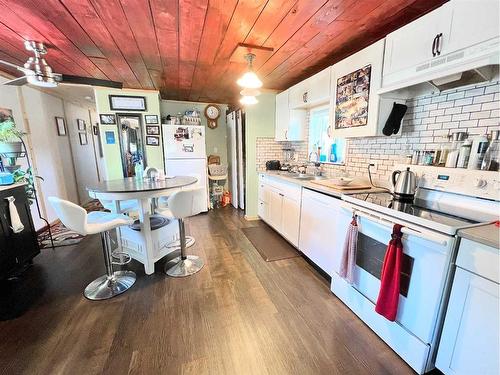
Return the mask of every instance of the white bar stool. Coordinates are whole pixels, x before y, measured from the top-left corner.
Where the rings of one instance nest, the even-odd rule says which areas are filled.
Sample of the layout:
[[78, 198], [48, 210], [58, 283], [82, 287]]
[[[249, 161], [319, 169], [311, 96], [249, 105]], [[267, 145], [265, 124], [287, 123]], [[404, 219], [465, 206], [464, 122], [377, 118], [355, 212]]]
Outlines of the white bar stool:
[[185, 218], [196, 215], [203, 211], [206, 204], [204, 201], [203, 187], [198, 189], [178, 191], [170, 196], [168, 200], [168, 210], [163, 210], [162, 214], [178, 220], [179, 226], [180, 243], [181, 255], [168, 262], [165, 267], [166, 274], [173, 277], [183, 277], [193, 275], [202, 269], [204, 265], [203, 260], [197, 256], [193, 255], [186, 255], [186, 238], [184, 220]]
[[88, 213], [81, 207], [71, 202], [55, 197], [49, 197], [48, 199], [63, 224], [68, 228], [82, 235], [86, 235], [100, 233], [102, 242], [106, 271], [106, 275], [101, 276], [89, 284], [85, 289], [84, 293], [85, 297], [91, 300], [102, 300], [111, 298], [126, 291], [135, 283], [136, 277], [135, 273], [131, 271], [117, 271], [113, 272], [113, 264], [125, 264], [129, 262], [131, 258], [127, 255], [129, 261], [122, 263], [114, 263], [112, 259], [111, 250], [111, 242], [109, 231], [123, 225], [129, 225], [133, 223], [133, 219], [121, 214], [115, 214], [97, 211]]
[[[170, 219], [174, 218], [172, 213], [168, 205], [168, 201], [169, 197], [160, 197], [157, 202], [154, 212], [162, 216], [166, 217]], [[180, 239], [175, 239], [166, 245], [166, 249], [176, 250], [180, 249]], [[186, 235], [185, 247], [188, 248], [194, 245], [196, 241], [193, 236]]]

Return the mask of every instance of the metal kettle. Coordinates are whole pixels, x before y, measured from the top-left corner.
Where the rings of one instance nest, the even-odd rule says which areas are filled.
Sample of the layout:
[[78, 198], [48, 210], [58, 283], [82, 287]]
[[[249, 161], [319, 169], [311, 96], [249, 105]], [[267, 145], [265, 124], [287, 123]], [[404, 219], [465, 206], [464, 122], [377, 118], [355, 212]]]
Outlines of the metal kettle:
[[405, 171], [395, 170], [392, 174], [392, 180], [394, 195], [405, 198], [413, 198], [415, 194], [417, 187], [417, 178], [415, 173], [411, 171], [408, 166]]

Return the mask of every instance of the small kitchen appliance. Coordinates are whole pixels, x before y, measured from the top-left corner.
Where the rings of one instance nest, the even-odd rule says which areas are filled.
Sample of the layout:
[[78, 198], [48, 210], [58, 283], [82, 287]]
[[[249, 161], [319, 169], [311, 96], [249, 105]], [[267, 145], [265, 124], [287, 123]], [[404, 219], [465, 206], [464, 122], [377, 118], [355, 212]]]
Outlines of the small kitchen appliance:
[[266, 170], [280, 170], [281, 166], [281, 164], [279, 160], [268, 160], [270, 161], [266, 161]]
[[[384, 192], [365, 194], [342, 195], [343, 203], [336, 222], [339, 233], [346, 233], [353, 216], [357, 217], [359, 230], [358, 235], [356, 263], [353, 284], [348, 283], [339, 276], [341, 253], [345, 235], [332, 240], [334, 270], [331, 285], [332, 292], [338, 297], [418, 373], [422, 374], [434, 368], [434, 361], [452, 279], [459, 240], [457, 234], [460, 229], [483, 225], [497, 220], [500, 209], [500, 183], [497, 172], [445, 168], [429, 166], [412, 166], [412, 175], [405, 164], [395, 167], [395, 176], [399, 176], [395, 189], [399, 193], [410, 195], [414, 193], [414, 201], [401, 201], [391, 194]], [[402, 271], [400, 275], [400, 291], [398, 312], [394, 323], [375, 313], [375, 306], [380, 288], [381, 269], [394, 224], [402, 224], [403, 244]], [[415, 190], [417, 177], [419, 188]]]
[[403, 201], [413, 201], [417, 187], [417, 178], [414, 172], [410, 170], [410, 167], [408, 167], [404, 170], [394, 170], [392, 174], [392, 180], [394, 197], [398, 200]]

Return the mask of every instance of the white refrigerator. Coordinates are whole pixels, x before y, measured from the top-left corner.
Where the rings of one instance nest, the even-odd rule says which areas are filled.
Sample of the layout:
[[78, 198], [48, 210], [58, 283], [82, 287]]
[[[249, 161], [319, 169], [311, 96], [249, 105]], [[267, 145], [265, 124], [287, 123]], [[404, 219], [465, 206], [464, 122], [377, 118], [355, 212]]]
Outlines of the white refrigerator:
[[204, 211], [208, 211], [208, 190], [207, 161], [205, 141], [205, 126], [183, 125], [162, 125], [163, 144], [164, 150], [166, 175], [170, 177], [182, 175], [195, 177], [199, 180], [191, 187], [203, 187], [207, 205]]

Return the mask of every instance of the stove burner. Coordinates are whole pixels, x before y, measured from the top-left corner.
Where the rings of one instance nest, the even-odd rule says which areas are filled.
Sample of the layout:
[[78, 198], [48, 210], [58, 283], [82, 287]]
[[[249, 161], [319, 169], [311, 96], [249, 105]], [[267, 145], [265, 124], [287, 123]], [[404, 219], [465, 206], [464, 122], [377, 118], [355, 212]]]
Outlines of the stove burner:
[[393, 201], [397, 201], [397, 202], [413, 204], [414, 202], [414, 195], [412, 194], [400, 194], [394, 193], [393, 197]]

